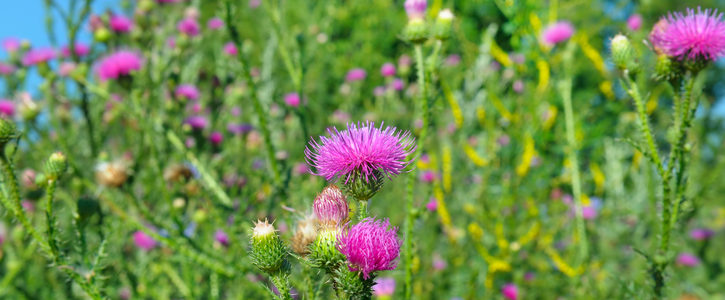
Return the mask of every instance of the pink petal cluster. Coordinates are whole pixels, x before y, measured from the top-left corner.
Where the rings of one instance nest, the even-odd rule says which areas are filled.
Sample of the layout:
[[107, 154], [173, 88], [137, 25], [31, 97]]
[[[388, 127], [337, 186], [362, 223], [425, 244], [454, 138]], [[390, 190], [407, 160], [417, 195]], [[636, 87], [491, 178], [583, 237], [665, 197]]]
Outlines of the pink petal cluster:
[[562, 21], [555, 23], [548, 26], [543, 30], [541, 37], [544, 43], [551, 45], [554, 45], [558, 43], [563, 42], [569, 39], [573, 34], [575, 30], [572, 24], [567, 21]]
[[193, 128], [196, 129], [200, 130], [206, 128], [208, 125], [208, 121], [205, 117], [201, 116], [192, 116], [188, 118], [187, 118], [184, 123], [187, 124]]
[[292, 107], [298, 107], [300, 104], [300, 98], [297, 93], [292, 92], [294, 93], [289, 93], [284, 96], [284, 102], [288, 105]]
[[365, 279], [370, 278], [371, 272], [386, 270], [393, 270], [397, 265], [397, 259], [400, 251], [401, 241], [397, 236], [397, 227], [391, 227], [388, 220], [381, 221], [370, 218], [366, 218], [359, 223], [353, 226], [346, 232], [342, 232], [337, 238], [338, 242], [337, 247], [340, 252], [346, 257], [348, 264], [349, 270], [362, 272]]
[[227, 55], [231, 56], [235, 56], [239, 53], [238, 52], [236, 45], [232, 42], [229, 42], [224, 45], [224, 51]]
[[7, 39], [3, 40], [2, 45], [5, 50], [6, 51], [10, 53], [15, 52], [20, 49], [21, 44], [19, 40], [15, 38], [5, 38]]
[[405, 9], [409, 19], [421, 19], [425, 17], [425, 12], [427, 8], [427, 0], [406, 0], [404, 4]]
[[100, 79], [103, 81], [110, 79], [117, 79], [121, 76], [129, 75], [132, 71], [136, 71], [140, 70], [143, 64], [143, 60], [141, 56], [132, 51], [124, 50], [120, 50], [102, 59], [97, 66], [97, 73]]
[[519, 297], [519, 293], [518, 288], [515, 284], [510, 283], [503, 286], [501, 292], [504, 298], [508, 299], [509, 300], [517, 300]]
[[676, 57], [680, 59], [703, 59], [713, 61], [725, 55], [725, 21], [723, 21], [723, 14], [715, 10], [711, 10], [707, 9], [703, 11], [699, 7], [696, 12], [692, 9], [687, 9], [686, 14], [678, 13], [670, 14], [666, 17], [663, 17], [653, 28], [650, 34], [650, 41], [656, 50], [660, 51], [671, 57]]
[[636, 31], [640, 29], [642, 24], [642, 16], [638, 14], [632, 14], [627, 20], [627, 27], [632, 31]]
[[324, 188], [322, 192], [316, 197], [313, 203], [313, 209], [315, 216], [321, 224], [335, 226], [343, 223], [348, 220], [349, 208], [346, 198], [340, 189], [336, 185], [331, 185]]
[[130, 31], [133, 27], [133, 21], [129, 18], [123, 15], [112, 14], [109, 19], [109, 26], [114, 32], [121, 33], [126, 33]]
[[372, 288], [373, 290], [373, 294], [377, 297], [389, 297], [393, 295], [395, 290], [396, 282], [394, 278], [390, 277], [383, 277], [375, 279], [375, 284]]
[[365, 70], [360, 68], [356, 68], [349, 71], [346, 76], [346, 81], [351, 82], [360, 81], [365, 79], [367, 74]]
[[207, 28], [214, 30], [218, 29], [224, 26], [224, 22], [219, 18], [218, 17], [214, 17], [207, 22]]
[[14, 66], [12, 65], [1, 62], [0, 63], [0, 75], [7, 75], [12, 73], [16, 70]]
[[149, 251], [156, 247], [157, 243], [154, 239], [142, 231], [136, 231], [133, 235], [133, 241], [136, 246], [146, 251]]
[[55, 58], [56, 52], [51, 48], [41, 48], [37, 49], [34, 49], [27, 52], [23, 57], [21, 61], [24, 66], [30, 66], [39, 64], [47, 62]]
[[200, 26], [195, 18], [183, 18], [177, 25], [177, 27], [178, 31], [188, 36], [193, 37], [199, 35], [200, 31]]
[[223, 135], [221, 132], [215, 131], [216, 132], [212, 132], [209, 137], [210, 142], [214, 145], [217, 146], [221, 144], [223, 140]]
[[706, 240], [711, 238], [715, 233], [714, 231], [706, 228], [696, 228], [698, 229], [694, 229], [689, 232], [689, 236], [694, 240], [701, 241]]
[[380, 71], [382, 76], [386, 77], [390, 77], [395, 75], [396, 73], [396, 69], [394, 64], [390, 63], [386, 63], [384, 64], [383, 64]]
[[[75, 54], [79, 57], [87, 56], [90, 52], [90, 47], [87, 45], [80, 43], [76, 43], [74, 49]], [[69, 46], [65, 46], [61, 48], [61, 53], [62, 57], [67, 58], [71, 56], [70, 48]]]
[[15, 105], [13, 101], [4, 99], [0, 99], [0, 116], [5, 117], [11, 117], [14, 115], [15, 111]]
[[315, 175], [324, 177], [329, 181], [345, 177], [345, 184], [351, 178], [354, 173], [358, 173], [367, 180], [376, 178], [375, 172], [379, 171], [388, 177], [399, 174], [411, 163], [405, 158], [415, 151], [415, 143], [409, 132], [402, 132], [393, 127], [383, 127], [383, 122], [376, 128], [373, 122], [368, 121], [364, 123], [348, 124], [347, 129], [341, 132], [334, 128], [328, 130], [330, 137], [321, 136], [319, 143], [313, 139], [305, 150], [306, 159], [308, 163], [316, 169]]
[[181, 84], [175, 89], [175, 93], [176, 97], [188, 100], [198, 100], [200, 96], [200, 92], [199, 91], [194, 85], [188, 84]]
[[678, 255], [676, 259], [676, 263], [681, 266], [692, 267], [696, 266], [700, 264], [700, 261], [698, 257], [690, 253], [682, 253]]
[[229, 236], [222, 230], [220, 229], [215, 232], [214, 237], [215, 241], [222, 245], [222, 246], [227, 247], [229, 246]]

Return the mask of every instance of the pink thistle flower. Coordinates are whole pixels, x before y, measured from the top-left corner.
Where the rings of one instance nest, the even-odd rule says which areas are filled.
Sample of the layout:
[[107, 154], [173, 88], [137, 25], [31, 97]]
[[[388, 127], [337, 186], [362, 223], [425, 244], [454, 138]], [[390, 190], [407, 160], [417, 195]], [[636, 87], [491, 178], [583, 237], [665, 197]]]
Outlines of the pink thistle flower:
[[396, 69], [394, 64], [390, 63], [386, 63], [384, 64], [383, 64], [380, 71], [382, 76], [386, 77], [390, 77], [395, 75], [396, 73]]
[[220, 132], [216, 131], [211, 133], [209, 139], [212, 144], [216, 146], [217, 146], [221, 144], [223, 140], [223, 134]]
[[519, 296], [519, 294], [518, 287], [512, 283], [510, 283], [503, 286], [501, 292], [503, 296], [507, 299], [512, 300], [517, 300]]
[[235, 56], [239, 53], [238, 52], [236, 45], [233, 42], [229, 42], [224, 45], [223, 49], [226, 54], [230, 56]]
[[297, 93], [296, 93], [292, 92], [294, 93], [289, 93], [284, 96], [284, 102], [289, 106], [297, 108], [300, 104], [300, 98]]
[[436, 252], [433, 256], [432, 266], [434, 270], [439, 271], [440, 271], [444, 270], [447, 266], [447, 262], [437, 253]]
[[391, 88], [396, 91], [400, 91], [404, 89], [404, 84], [403, 80], [399, 78], [395, 78], [391, 84]]
[[321, 193], [317, 195], [313, 203], [313, 209], [315, 216], [323, 226], [337, 226], [338, 224], [342, 224], [347, 221], [349, 213], [349, 207], [346, 198], [340, 189], [334, 185], [329, 185], [323, 189]]
[[382, 97], [385, 93], [385, 87], [383, 86], [378, 86], [373, 89], [373, 95], [377, 97]]
[[400, 132], [394, 127], [383, 127], [382, 122], [377, 129], [373, 122], [368, 121], [364, 123], [348, 124], [347, 129], [341, 132], [334, 128], [328, 130], [330, 137], [321, 136], [319, 143], [313, 139], [305, 150], [306, 159], [309, 165], [315, 167], [316, 171], [314, 175], [321, 176], [330, 181], [345, 177], [346, 184], [356, 172], [367, 181], [371, 178], [376, 179], [376, 172], [380, 172], [388, 178], [401, 173], [411, 162], [405, 158], [415, 151], [415, 141], [411, 136], [410, 132]]
[[65, 62], [61, 63], [58, 69], [58, 74], [63, 77], [70, 75], [76, 68], [77, 67], [75, 63], [71, 62]]
[[135, 245], [139, 248], [143, 249], [145, 251], [149, 251], [156, 247], [157, 246], [157, 242], [151, 237], [142, 231], [138, 230], [140, 231], [136, 231], [133, 235], [133, 241]]
[[215, 232], [214, 237], [215, 241], [222, 245], [222, 246], [227, 247], [229, 246], [229, 236], [222, 230], [220, 229]]
[[6, 52], [12, 53], [15, 52], [20, 49], [21, 44], [19, 40], [15, 38], [7, 38], [3, 40], [2, 45]]
[[694, 267], [700, 264], [700, 261], [698, 257], [690, 253], [682, 253], [678, 255], [676, 259], [676, 263], [681, 266], [692, 267]]
[[360, 68], [356, 68], [349, 71], [346, 76], [346, 81], [351, 82], [360, 81], [365, 79], [367, 74], [365, 70]]
[[16, 70], [14, 66], [12, 65], [0, 62], [0, 75], [7, 75], [11, 74]]
[[524, 92], [524, 82], [520, 79], [513, 82], [512, 88], [516, 93], [520, 94]]
[[638, 14], [632, 14], [627, 20], [627, 27], [632, 31], [636, 31], [640, 29], [642, 24], [642, 16]]
[[421, 181], [425, 182], [426, 183], [431, 183], [435, 180], [437, 176], [436, 176], [435, 172], [434, 172], [430, 170], [423, 171], [420, 177]]
[[224, 22], [219, 18], [218, 17], [214, 17], [207, 22], [207, 27], [212, 30], [215, 30], [220, 28], [224, 26]]
[[436, 198], [435, 197], [431, 197], [429, 201], [426, 205], [426, 208], [427, 210], [432, 212], [437, 210], [438, 203]]
[[543, 30], [541, 37], [544, 42], [549, 45], [554, 45], [558, 43], [563, 42], [569, 39], [573, 34], [575, 30], [572, 24], [567, 21], [562, 21], [555, 23], [548, 26]]
[[167, 47], [171, 49], [176, 48], [176, 39], [173, 37], [169, 37], [166, 41], [166, 43]]
[[188, 84], [181, 84], [175, 89], [175, 93], [176, 97], [187, 100], [198, 100], [200, 96], [200, 92], [199, 91], [194, 85]]
[[[90, 52], [90, 47], [87, 45], [80, 43], [76, 43], [74, 49], [75, 54], [79, 57], [87, 56]], [[67, 58], [71, 56], [70, 47], [68, 46], [63, 46], [61, 49], [61, 53], [62, 57]]]
[[404, 2], [404, 6], [409, 19], [423, 19], [425, 16], [425, 12], [427, 8], [427, 0], [407, 0]]
[[294, 169], [295, 176], [296, 175], [301, 175], [308, 174], [309, 172], [309, 168], [306, 163], [303, 162], [295, 164]]
[[200, 32], [200, 27], [196, 19], [192, 18], [184, 18], [184, 19], [180, 21], [177, 25], [177, 30], [182, 33], [188, 36], [192, 37], [197, 36]]
[[51, 48], [40, 48], [38, 49], [34, 49], [27, 52], [23, 57], [21, 61], [24, 66], [31, 66], [47, 62], [55, 58], [55, 51]]
[[190, 126], [194, 129], [201, 130], [205, 129], [208, 125], [208, 121], [205, 117], [201, 116], [191, 116], [184, 121], [184, 123], [189, 125]]
[[249, 7], [254, 9], [255, 8], [259, 7], [261, 4], [261, 0], [249, 0], [248, 5]]
[[725, 21], [723, 21], [723, 14], [715, 10], [711, 10], [707, 9], [703, 11], [699, 8], [696, 13], [694, 9], [688, 9], [685, 15], [678, 13], [670, 14], [665, 18], [664, 16], [655, 26], [650, 35], [650, 41], [656, 49], [660, 50], [667, 55], [681, 59], [703, 59], [713, 61], [725, 55]]
[[408, 68], [411, 66], [412, 62], [412, 61], [411, 57], [405, 54], [404, 54], [400, 56], [398, 62], [398, 66], [401, 68]]
[[460, 63], [461, 59], [460, 55], [456, 54], [452, 54], [448, 56], [447, 56], [444, 62], [445, 65], [451, 67], [456, 66]]
[[0, 116], [5, 117], [12, 117], [15, 113], [15, 105], [13, 101], [4, 99], [0, 99]]
[[109, 26], [114, 32], [121, 33], [125, 33], [130, 32], [133, 27], [133, 21], [129, 18], [123, 15], [112, 14], [109, 19]]
[[706, 240], [712, 237], [715, 233], [714, 231], [706, 228], [696, 228], [698, 229], [694, 229], [689, 232], [689, 236], [694, 240], [701, 241]]
[[395, 279], [390, 277], [380, 277], [375, 280], [375, 284], [372, 288], [373, 290], [373, 294], [377, 297], [390, 297], [394, 294], [396, 283]]
[[117, 79], [122, 76], [130, 75], [131, 72], [140, 70], [143, 64], [143, 60], [141, 56], [134, 52], [126, 50], [120, 50], [102, 59], [97, 66], [97, 73], [102, 82], [111, 79]]
[[398, 258], [401, 244], [401, 240], [397, 236], [397, 227], [391, 227], [388, 218], [383, 221], [367, 218], [353, 226], [346, 232], [341, 232], [337, 238], [338, 243], [336, 248], [346, 257], [348, 264], [348, 268], [352, 271], [358, 271], [362, 272], [365, 279], [370, 278], [371, 272], [386, 270], [393, 270], [397, 265], [396, 259]]

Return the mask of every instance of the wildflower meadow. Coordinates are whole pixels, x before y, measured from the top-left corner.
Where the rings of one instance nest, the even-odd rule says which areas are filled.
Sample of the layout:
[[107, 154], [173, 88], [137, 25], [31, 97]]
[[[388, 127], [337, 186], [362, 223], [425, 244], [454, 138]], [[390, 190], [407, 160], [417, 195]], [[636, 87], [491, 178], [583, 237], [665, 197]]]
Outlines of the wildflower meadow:
[[[26, 0], [38, 2], [38, 11], [24, 12], [48, 32], [43, 40], [25, 37], [23, 26], [0, 19], [8, 35], [0, 39], [0, 299], [704, 299], [725, 299], [725, 2], [718, 0], [313, 0], [109, 0]], [[21, 0], [2, 3], [6, 8], [20, 10]]]

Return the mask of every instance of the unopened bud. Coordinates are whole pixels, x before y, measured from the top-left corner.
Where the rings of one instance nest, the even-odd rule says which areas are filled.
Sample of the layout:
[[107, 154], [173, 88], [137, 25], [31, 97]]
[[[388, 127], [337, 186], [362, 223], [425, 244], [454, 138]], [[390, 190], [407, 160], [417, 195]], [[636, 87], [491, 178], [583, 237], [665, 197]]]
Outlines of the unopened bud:
[[385, 176], [380, 171], [374, 170], [373, 173], [374, 176], [364, 176], [358, 172], [351, 175], [343, 187], [348, 194], [359, 201], [366, 201], [373, 197], [383, 186]]
[[340, 232], [339, 226], [334, 228], [322, 228], [317, 235], [316, 239], [309, 247], [309, 255], [308, 257], [311, 263], [316, 267], [330, 271], [336, 267], [344, 258], [343, 254], [336, 248], [337, 238]]
[[45, 170], [47, 174], [48, 179], [55, 180], [59, 179], [67, 170], [68, 166], [67, 159], [63, 153], [59, 152], [54, 152], [56, 153], [51, 154], [45, 166]]
[[440, 11], [436, 19], [436, 21], [432, 29], [433, 36], [439, 40], [446, 40], [450, 38], [451, 34], [452, 21], [454, 18], [454, 16], [450, 9], [445, 9]]
[[253, 230], [251, 238], [251, 259], [254, 265], [261, 270], [269, 274], [275, 273], [279, 271], [287, 272], [289, 267], [287, 260], [287, 248], [282, 241], [276, 231], [273, 225], [266, 220], [262, 221], [257, 221]]
[[347, 221], [348, 220], [349, 210], [348, 204], [345, 197], [340, 189], [334, 185], [329, 185], [323, 189], [323, 190], [315, 199], [313, 205], [314, 213], [322, 226], [329, 226], [334, 227]]
[[412, 43], [419, 44], [424, 42], [428, 37], [428, 31], [427, 26], [424, 19], [420, 18], [414, 18], [410, 19], [403, 32], [403, 38], [408, 41]]
[[611, 47], [612, 59], [614, 63], [619, 69], [633, 71], [637, 70], [637, 65], [635, 59], [635, 51], [627, 37], [621, 34], [617, 34], [611, 41]]

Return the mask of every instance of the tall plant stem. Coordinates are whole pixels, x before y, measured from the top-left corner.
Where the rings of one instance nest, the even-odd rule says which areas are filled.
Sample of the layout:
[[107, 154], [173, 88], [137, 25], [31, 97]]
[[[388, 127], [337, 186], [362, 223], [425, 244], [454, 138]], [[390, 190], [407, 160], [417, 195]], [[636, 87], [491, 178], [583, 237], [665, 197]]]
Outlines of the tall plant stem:
[[54, 257], [58, 257], [60, 255], [58, 246], [56, 242], [55, 231], [55, 217], [53, 213], [53, 200], [57, 183], [57, 179], [49, 179], [47, 183], [46, 194], [46, 208], [45, 212], [46, 216], [46, 221], [47, 241], [50, 251]]

